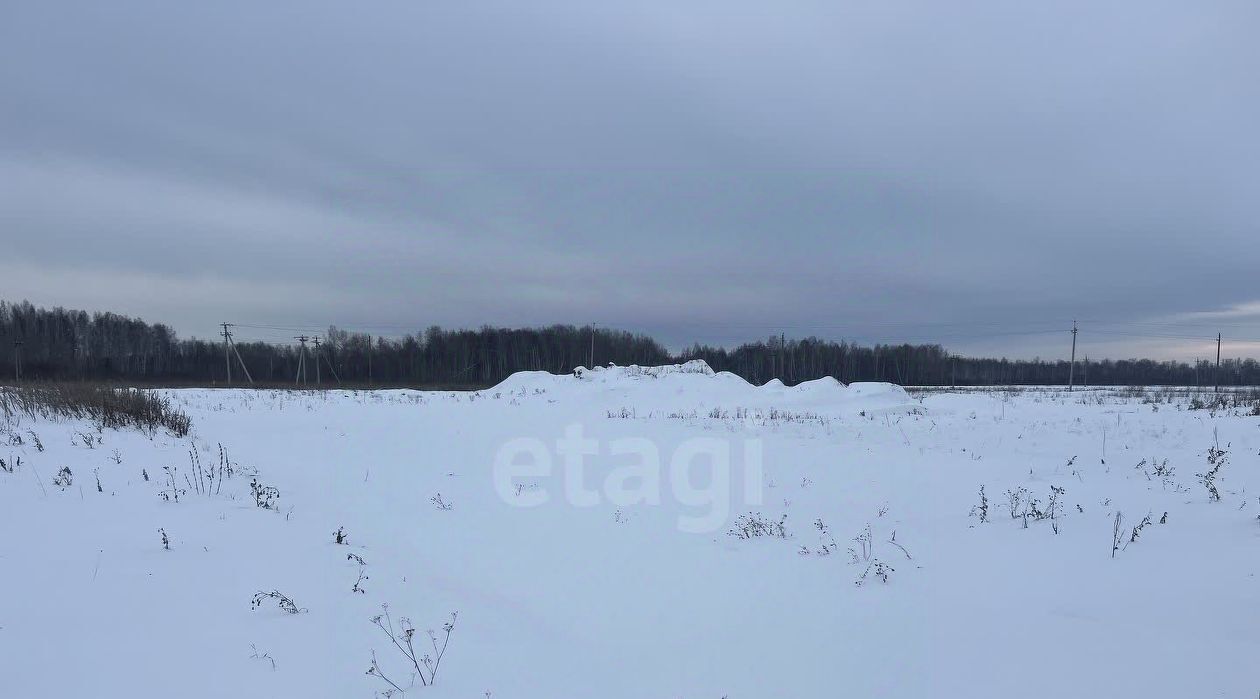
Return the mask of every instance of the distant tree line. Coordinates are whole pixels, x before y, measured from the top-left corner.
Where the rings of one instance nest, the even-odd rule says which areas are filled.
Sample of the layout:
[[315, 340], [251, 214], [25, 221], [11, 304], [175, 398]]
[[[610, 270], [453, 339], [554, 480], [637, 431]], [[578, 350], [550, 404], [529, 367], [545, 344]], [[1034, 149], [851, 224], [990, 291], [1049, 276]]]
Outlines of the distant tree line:
[[[958, 357], [936, 344], [863, 346], [812, 338], [793, 340], [771, 338], [729, 349], [696, 345], [674, 356], [649, 336], [610, 329], [559, 325], [548, 327], [515, 329], [485, 327], [475, 330], [446, 330], [435, 326], [400, 338], [373, 337], [332, 327], [322, 336], [318, 356], [312, 344], [306, 347], [307, 384], [314, 384], [317, 361], [324, 384], [460, 387], [490, 386], [523, 369], [563, 374], [589, 362], [592, 350], [597, 363], [655, 365], [703, 358], [715, 371], [730, 371], [757, 385], [776, 378], [789, 385], [830, 375], [842, 381], [885, 381], [908, 385], [1001, 385], [1066, 384], [1070, 373], [1068, 360], [1017, 360]], [[115, 314], [38, 308], [28, 303], [0, 303], [0, 380], [13, 381], [19, 356], [23, 380], [109, 380], [159, 384], [223, 385], [227, 376], [223, 340], [179, 339], [169, 327]], [[1215, 364], [1131, 359], [1081, 362], [1076, 367], [1077, 383], [1100, 385], [1212, 385]], [[239, 342], [235, 347], [256, 383], [266, 385], [293, 384], [297, 375], [301, 348], [290, 344]], [[1260, 365], [1253, 359], [1224, 359], [1219, 376], [1222, 385], [1255, 385], [1260, 382]], [[244, 379], [232, 354], [234, 384]]]
[[[758, 384], [777, 378], [790, 385], [824, 376], [832, 376], [846, 383], [857, 381], [884, 381], [907, 385], [936, 386], [961, 385], [1065, 385], [1069, 382], [1070, 362], [1066, 360], [976, 358], [953, 355], [937, 344], [915, 345], [910, 344], [865, 346], [811, 338], [796, 340], [775, 338], [739, 346], [734, 350], [697, 346], [683, 352], [679, 359], [700, 358], [716, 370], [730, 371]], [[1206, 361], [1192, 363], [1135, 359], [1097, 361], [1077, 359], [1074, 379], [1077, 385], [1213, 385], [1215, 363]], [[1260, 380], [1260, 363], [1253, 359], [1221, 359], [1220, 385], [1256, 385]]]

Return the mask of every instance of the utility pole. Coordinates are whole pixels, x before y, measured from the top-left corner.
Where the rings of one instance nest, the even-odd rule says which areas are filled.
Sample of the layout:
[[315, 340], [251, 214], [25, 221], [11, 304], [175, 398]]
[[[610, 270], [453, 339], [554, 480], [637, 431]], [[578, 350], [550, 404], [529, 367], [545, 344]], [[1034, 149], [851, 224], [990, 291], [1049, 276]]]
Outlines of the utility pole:
[[1219, 378], [1221, 354], [1221, 334], [1218, 333], [1217, 343], [1216, 364], [1215, 374], [1214, 378], [1215, 384], [1214, 392], [1219, 393]]
[[232, 323], [222, 323], [225, 348], [225, 365], [227, 372], [227, 377], [228, 385], [231, 385], [231, 363], [230, 358], [234, 355], [237, 359], [240, 366], [251, 386], [254, 382], [248, 369], [238, 351], [233, 340], [230, 329], [233, 325]]
[[[229, 329], [227, 336], [227, 341], [231, 348], [232, 352], [237, 359], [242, 371], [251, 385], [253, 385], [254, 381], [238, 350], [234, 340]], [[232, 327], [232, 324], [227, 324], [229, 328]]]
[[1076, 319], [1073, 320], [1072, 337], [1072, 342], [1071, 359], [1069, 377], [1069, 391], [1072, 391], [1074, 387], [1074, 379], [1075, 357], [1077, 333], [1078, 332]]
[[595, 333], [595, 327], [596, 323], [592, 322], [591, 328], [590, 343], [589, 368], [594, 368], [594, 362], [593, 355], [594, 351]]
[[373, 381], [372, 370], [372, 360], [373, 348], [371, 335], [367, 335], [367, 356], [368, 382], [370, 387]]
[[229, 324], [225, 322], [221, 323], [224, 340], [224, 352], [227, 381], [227, 385], [230, 386], [232, 381], [231, 374], [230, 349], [230, 345]]
[[320, 344], [320, 338], [317, 336], [312, 338], [314, 345], [314, 352], [316, 368], [317, 382], [317, 387], [321, 382], [321, 369], [319, 360], [321, 355], [319, 350]]
[[24, 343], [20, 340], [14, 340], [15, 383], [20, 383], [21, 379], [21, 348]]
[[305, 369], [305, 355], [306, 343], [310, 338], [306, 335], [294, 337], [300, 344], [300, 350], [297, 371], [297, 375], [295, 379], [295, 384], [303, 383], [304, 385], [306, 376]]

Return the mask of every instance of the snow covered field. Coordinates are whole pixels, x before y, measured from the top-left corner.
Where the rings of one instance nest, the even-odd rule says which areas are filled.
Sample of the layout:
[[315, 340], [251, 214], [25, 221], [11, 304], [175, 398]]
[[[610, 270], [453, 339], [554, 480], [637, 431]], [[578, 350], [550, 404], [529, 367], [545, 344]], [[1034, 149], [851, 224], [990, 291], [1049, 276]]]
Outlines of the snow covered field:
[[[1245, 410], [1189, 410], [1190, 396], [1154, 399], [1103, 390], [908, 394], [895, 386], [829, 382], [759, 387], [694, 363], [674, 368], [593, 370], [575, 377], [520, 373], [498, 387], [477, 393], [197, 390], [168, 392], [194, 421], [189, 439], [14, 416], [0, 433], [0, 697], [371, 697], [400, 684], [408, 696], [741, 699], [772, 697], [1255, 697], [1260, 689], [1260, 421]], [[373, 620], [385, 606], [404, 651], [407, 617], [423, 675]], [[422, 656], [442, 647], [453, 612], [458, 612], [432, 686]], [[292, 600], [298, 613], [287, 613], [274, 598], [254, 596], [274, 590]], [[68, 466], [71, 482], [53, 483]]]

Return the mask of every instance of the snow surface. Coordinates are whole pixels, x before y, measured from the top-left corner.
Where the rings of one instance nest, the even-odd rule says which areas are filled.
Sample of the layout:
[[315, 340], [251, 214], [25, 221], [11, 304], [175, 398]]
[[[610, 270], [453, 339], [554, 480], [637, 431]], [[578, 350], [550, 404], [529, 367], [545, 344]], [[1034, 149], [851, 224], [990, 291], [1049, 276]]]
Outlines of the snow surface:
[[[170, 390], [194, 421], [188, 439], [24, 418], [0, 431], [0, 458], [22, 464], [0, 480], [0, 697], [370, 697], [389, 686], [366, 673], [373, 650], [387, 675], [406, 684], [409, 665], [371, 621], [385, 603], [424, 632], [459, 614], [434, 687], [414, 686], [406, 696], [666, 698], [859, 697], [1255, 697], [1260, 687], [1260, 418], [1231, 411], [1187, 410], [1188, 398], [1154, 404], [1106, 390], [911, 395], [896, 386], [818, 380], [795, 386], [752, 386], [735, 376], [687, 365], [665, 368], [599, 368], [562, 376], [527, 372], [481, 392]], [[594, 491], [626, 461], [612, 446], [651, 443], [665, 464], [656, 504], [618, 505], [605, 492], [590, 506], [567, 499], [559, 455], [552, 476], [525, 478], [505, 497], [496, 481], [496, 460], [505, 445], [529, 439], [552, 448], [576, 426], [598, 446], [580, 474]], [[761, 445], [760, 506], [749, 507], [733, 475], [723, 525], [704, 534], [681, 531], [678, 521], [702, 507], [680, 501], [670, 479], [668, 459], [698, 439], [730, 444], [740, 475], [747, 444]], [[163, 465], [187, 472], [192, 448], [204, 466], [217, 463], [220, 442], [239, 469], [217, 495], [184, 494], [178, 503], [161, 500]], [[1024, 487], [1044, 506], [1053, 486], [1064, 488], [1056, 535], [1049, 520], [1011, 518], [1004, 492]], [[726, 533], [751, 509], [785, 525], [787, 536], [740, 539]], [[1215, 445], [1229, 453], [1218, 479], [1221, 502], [1211, 502], [1199, 478]], [[249, 604], [254, 593], [276, 589], [307, 610], [295, 615]], [[1112, 558], [1115, 511], [1123, 511], [1124, 539], [1149, 511], [1153, 522]], [[252, 477], [281, 492], [275, 511], [255, 507], [249, 484]], [[971, 514], [983, 484], [989, 500], [988, 523]], [[893, 568], [884, 583], [868, 571], [873, 560]], [[68, 489], [51, 482], [64, 465], [75, 475]], [[872, 553], [864, 558], [857, 538], [870, 526]], [[360, 570], [351, 553], [365, 560], [362, 594], [352, 591]], [[542, 492], [549, 500], [535, 508], [520, 505]], [[339, 526], [349, 535], [349, 546], [332, 543]], [[1165, 459], [1173, 475], [1154, 473]]]

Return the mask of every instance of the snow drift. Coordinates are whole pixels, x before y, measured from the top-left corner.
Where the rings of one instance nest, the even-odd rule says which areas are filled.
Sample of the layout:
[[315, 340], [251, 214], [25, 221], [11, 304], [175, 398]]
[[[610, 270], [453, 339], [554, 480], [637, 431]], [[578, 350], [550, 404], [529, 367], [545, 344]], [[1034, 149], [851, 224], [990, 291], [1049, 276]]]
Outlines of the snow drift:
[[860, 382], [847, 385], [832, 377], [810, 380], [788, 387], [776, 378], [759, 387], [730, 372], [715, 372], [704, 360], [692, 360], [685, 363], [659, 366], [636, 366], [578, 367], [572, 374], [560, 375], [540, 371], [516, 373], [482, 394], [488, 396], [511, 394], [522, 398], [546, 396], [549, 401], [590, 402], [601, 408], [614, 408], [624, 404], [670, 410], [754, 408], [759, 409], [806, 410], [814, 413], [834, 415], [871, 411], [907, 412], [922, 408], [901, 386], [878, 382]]

